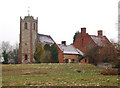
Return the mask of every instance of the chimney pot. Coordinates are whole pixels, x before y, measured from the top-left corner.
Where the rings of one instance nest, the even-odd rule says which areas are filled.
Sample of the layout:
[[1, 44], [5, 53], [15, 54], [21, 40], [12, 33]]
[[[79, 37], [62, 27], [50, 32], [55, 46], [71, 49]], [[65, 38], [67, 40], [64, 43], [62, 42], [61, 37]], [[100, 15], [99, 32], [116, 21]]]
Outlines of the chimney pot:
[[60, 42], [64, 45], [66, 45], [66, 41], [64, 41]]

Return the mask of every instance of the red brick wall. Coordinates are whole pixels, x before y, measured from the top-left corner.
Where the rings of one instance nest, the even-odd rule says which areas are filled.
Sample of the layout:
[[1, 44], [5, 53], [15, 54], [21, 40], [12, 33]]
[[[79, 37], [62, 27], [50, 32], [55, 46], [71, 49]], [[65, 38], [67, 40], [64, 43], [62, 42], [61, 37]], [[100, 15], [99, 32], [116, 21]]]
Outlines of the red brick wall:
[[63, 60], [64, 57], [62, 52], [60, 51], [58, 55], [59, 63], [64, 63]]
[[[84, 54], [86, 50], [90, 45], [89, 43], [91, 40], [91, 45], [95, 45], [94, 41], [92, 40], [88, 33], [84, 33], [86, 34], [79, 34], [76, 38], [74, 43], [72, 44], [76, 47], [74, 48], [77, 48], [83, 52]], [[83, 42], [83, 47], [82, 44], [82, 40]]]
[[54, 45], [57, 47], [58, 51], [58, 57], [59, 63], [65, 63], [63, 61], [64, 55], [63, 57], [63, 53], [60, 49], [57, 44]]
[[[78, 35], [77, 36], [75, 40], [75, 42], [73, 42], [73, 44], [75, 47], [76, 48], [77, 48], [83, 52], [84, 54], [88, 48], [93, 45], [96, 45], [94, 41], [93, 41], [88, 33], [86, 33], [86, 29], [84, 27], [82, 30], [81, 28], [81, 33]], [[89, 58], [85, 58], [81, 60], [82, 64], [83, 62], [84, 64], [85, 60], [86, 59], [86, 63], [88, 63], [88, 59]], [[90, 43], [91, 41], [91, 45]]]
[[77, 62], [78, 56], [79, 55], [67, 55], [69, 54], [63, 56], [65, 57], [63, 58], [70, 59], [70, 62], [73, 58], [75, 62], [76, 60]]

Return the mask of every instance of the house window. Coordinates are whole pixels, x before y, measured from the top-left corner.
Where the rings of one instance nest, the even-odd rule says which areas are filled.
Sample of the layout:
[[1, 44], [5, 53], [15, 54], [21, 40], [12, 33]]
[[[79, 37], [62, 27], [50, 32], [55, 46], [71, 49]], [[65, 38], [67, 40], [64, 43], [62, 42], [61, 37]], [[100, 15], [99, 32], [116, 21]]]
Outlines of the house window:
[[87, 62], [86, 58], [85, 60], [85, 64]]
[[29, 59], [28, 58], [26, 53], [25, 56], [25, 60]]
[[75, 59], [72, 59], [71, 62], [74, 63]]
[[72, 59], [73, 62], [76, 60]]
[[93, 44], [91, 43], [93, 42], [89, 41], [89, 45]]
[[82, 41], [82, 49], [84, 47], [83, 44], [83, 38]]
[[68, 59], [65, 59], [65, 63], [68, 63]]
[[27, 23], [25, 23], [25, 29], [27, 29]]

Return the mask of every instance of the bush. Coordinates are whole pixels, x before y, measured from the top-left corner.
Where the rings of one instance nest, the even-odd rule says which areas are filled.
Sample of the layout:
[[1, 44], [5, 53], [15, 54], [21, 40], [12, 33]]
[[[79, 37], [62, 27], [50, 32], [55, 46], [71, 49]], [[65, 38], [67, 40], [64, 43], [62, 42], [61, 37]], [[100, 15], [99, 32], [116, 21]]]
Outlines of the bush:
[[120, 68], [120, 60], [118, 60], [118, 62], [114, 64], [114, 67], [112, 68]]
[[118, 75], [118, 70], [116, 69], [103, 69], [105, 70], [99, 72], [103, 75]]
[[36, 50], [34, 54], [34, 58], [36, 63], [59, 63], [58, 56], [58, 51], [56, 46], [55, 45], [54, 43], [51, 47], [49, 44], [47, 44], [43, 47], [41, 43], [40, 42], [36, 48]]
[[49, 51], [44, 51], [42, 55], [41, 56], [40, 62], [43, 63], [50, 63], [51, 61], [51, 57], [50, 59], [51, 55], [51, 52]]
[[[53, 63], [59, 63], [58, 56], [58, 50], [55, 44], [54, 44], [51, 46], [47, 44], [44, 46], [44, 48], [46, 52], [46, 58], [48, 58], [47, 64], [48, 62]], [[45, 62], [47, 61], [45, 60], [44, 60]]]

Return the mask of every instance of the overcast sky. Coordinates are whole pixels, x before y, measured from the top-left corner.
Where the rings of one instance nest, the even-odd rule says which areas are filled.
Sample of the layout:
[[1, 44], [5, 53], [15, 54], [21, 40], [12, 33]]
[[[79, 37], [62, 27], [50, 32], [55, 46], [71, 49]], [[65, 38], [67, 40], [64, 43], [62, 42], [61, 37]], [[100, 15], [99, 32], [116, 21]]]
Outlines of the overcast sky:
[[30, 15], [34, 16], [34, 18], [38, 17], [38, 32], [42, 34], [44, 34], [51, 35], [51, 36], [54, 40], [57, 43], [61, 43], [61, 41], [66, 41], [68, 45], [69, 44], [73, 42], [73, 37], [76, 31], [81, 31], [82, 26], [87, 28], [86, 32], [92, 35], [97, 35], [97, 31], [99, 30], [103, 30], [103, 34], [107, 36], [109, 40], [112, 39], [116, 40], [117, 42], [118, 30], [117, 26], [118, 20], [118, 1], [120, 0], [1, 0], [0, 3], [0, 42], [3, 41], [8, 41], [12, 44], [16, 43], [17, 42], [19, 43], [20, 23], [20, 16], [23, 18], [28, 15], [28, 7], [30, 7]]

